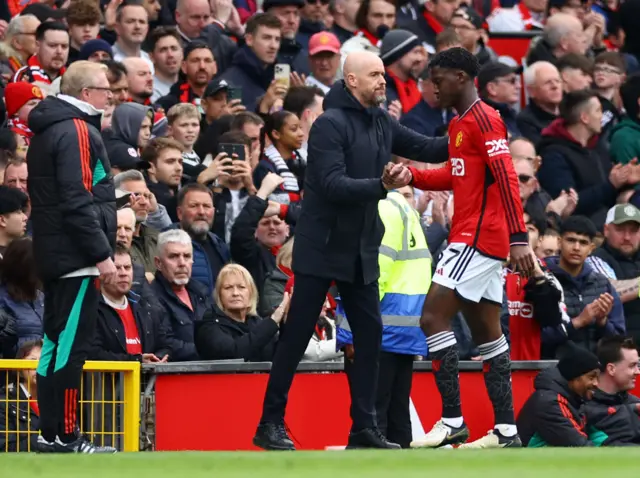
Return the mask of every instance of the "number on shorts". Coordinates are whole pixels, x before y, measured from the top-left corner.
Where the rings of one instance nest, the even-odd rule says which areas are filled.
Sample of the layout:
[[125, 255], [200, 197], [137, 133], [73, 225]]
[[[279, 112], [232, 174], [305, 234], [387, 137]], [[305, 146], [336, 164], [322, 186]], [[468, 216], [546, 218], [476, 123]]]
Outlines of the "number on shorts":
[[450, 256], [442, 265], [442, 267], [446, 267], [446, 265], [456, 258], [459, 255], [461, 251], [453, 249], [450, 250], [451, 254], [451, 258]]

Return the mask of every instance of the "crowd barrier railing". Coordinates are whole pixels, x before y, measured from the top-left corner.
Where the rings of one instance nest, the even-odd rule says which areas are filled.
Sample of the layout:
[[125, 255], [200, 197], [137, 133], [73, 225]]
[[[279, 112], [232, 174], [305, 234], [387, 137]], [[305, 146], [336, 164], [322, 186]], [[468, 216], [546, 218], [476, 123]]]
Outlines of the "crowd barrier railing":
[[[106, 446], [114, 446], [120, 451], [138, 451], [140, 443], [140, 395], [141, 365], [137, 362], [86, 361], [81, 382], [79, 420], [80, 431], [96, 444]], [[4, 445], [0, 451], [33, 451], [32, 446], [39, 431], [37, 425], [37, 401], [32, 398], [33, 392], [30, 379], [35, 373], [38, 361], [28, 360], [0, 360], [0, 385], [7, 392], [0, 397], [0, 412], [4, 411], [4, 423], [0, 423], [0, 443]]]

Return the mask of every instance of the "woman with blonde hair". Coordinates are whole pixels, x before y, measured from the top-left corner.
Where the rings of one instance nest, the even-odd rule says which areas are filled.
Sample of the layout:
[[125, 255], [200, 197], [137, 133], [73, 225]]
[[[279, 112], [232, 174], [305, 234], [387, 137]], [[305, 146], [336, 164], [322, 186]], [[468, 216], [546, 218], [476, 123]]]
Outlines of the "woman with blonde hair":
[[274, 353], [280, 326], [286, 318], [289, 302], [289, 294], [285, 294], [279, 305], [268, 318], [262, 318], [257, 315], [258, 292], [254, 281], [247, 269], [237, 264], [228, 264], [219, 272], [214, 291], [214, 299], [216, 304], [211, 313], [205, 315], [204, 319], [196, 325], [195, 343], [199, 356], [205, 360], [242, 359], [255, 362], [264, 361], [271, 361]]

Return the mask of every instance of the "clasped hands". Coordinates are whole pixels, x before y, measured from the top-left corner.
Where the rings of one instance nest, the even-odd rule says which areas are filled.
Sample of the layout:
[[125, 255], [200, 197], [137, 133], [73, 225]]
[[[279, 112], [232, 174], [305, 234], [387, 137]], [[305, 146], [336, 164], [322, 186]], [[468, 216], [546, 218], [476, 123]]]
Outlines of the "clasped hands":
[[411, 183], [413, 179], [412, 173], [407, 167], [402, 164], [396, 164], [389, 162], [385, 167], [383, 172], [382, 181], [384, 188], [388, 190], [396, 189], [407, 185]]

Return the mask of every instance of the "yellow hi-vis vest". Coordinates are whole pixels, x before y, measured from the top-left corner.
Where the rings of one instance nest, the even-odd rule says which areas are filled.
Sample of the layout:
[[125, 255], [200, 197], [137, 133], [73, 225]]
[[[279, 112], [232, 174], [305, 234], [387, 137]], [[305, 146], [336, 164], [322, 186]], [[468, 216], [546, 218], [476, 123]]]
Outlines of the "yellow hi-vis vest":
[[[419, 215], [399, 192], [388, 192], [387, 199], [379, 201], [379, 215], [385, 227], [385, 233], [379, 251], [379, 261], [380, 271], [379, 286], [383, 327], [382, 351], [394, 353], [416, 355], [427, 355], [426, 339], [419, 326], [419, 321], [425, 297], [430, 286], [432, 257], [429, 251]], [[351, 343], [351, 333], [347, 320], [343, 320], [338, 324], [338, 343]], [[337, 313], [343, 312], [340, 307]]]

